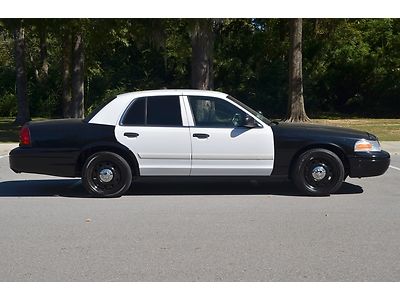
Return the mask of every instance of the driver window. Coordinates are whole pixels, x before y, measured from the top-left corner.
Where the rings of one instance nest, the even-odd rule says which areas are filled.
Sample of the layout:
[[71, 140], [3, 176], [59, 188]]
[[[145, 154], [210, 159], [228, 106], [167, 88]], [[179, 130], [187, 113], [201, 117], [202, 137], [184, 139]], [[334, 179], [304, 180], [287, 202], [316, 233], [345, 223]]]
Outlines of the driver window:
[[226, 101], [221, 99], [212, 97], [196, 96], [188, 96], [192, 112], [194, 117], [195, 125], [201, 127], [226, 127], [230, 128], [238, 126], [245, 118], [246, 114], [241, 110], [237, 107]]

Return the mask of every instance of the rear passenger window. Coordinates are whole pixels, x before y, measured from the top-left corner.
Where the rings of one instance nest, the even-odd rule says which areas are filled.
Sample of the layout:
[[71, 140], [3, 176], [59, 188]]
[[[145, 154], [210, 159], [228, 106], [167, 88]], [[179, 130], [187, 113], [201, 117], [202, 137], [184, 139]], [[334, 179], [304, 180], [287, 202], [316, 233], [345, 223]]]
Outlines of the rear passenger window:
[[145, 126], [145, 125], [152, 126], [182, 126], [182, 121], [180, 105], [179, 96], [156, 96], [152, 97], [146, 97], [137, 99], [132, 103], [123, 117], [120, 125]]
[[157, 96], [153, 97], [147, 97], [147, 125], [178, 126], [182, 126], [181, 109], [180, 110], [179, 96]]
[[145, 114], [146, 98], [138, 98], [129, 106], [128, 110], [125, 114], [122, 121], [122, 125], [144, 125], [145, 123]]

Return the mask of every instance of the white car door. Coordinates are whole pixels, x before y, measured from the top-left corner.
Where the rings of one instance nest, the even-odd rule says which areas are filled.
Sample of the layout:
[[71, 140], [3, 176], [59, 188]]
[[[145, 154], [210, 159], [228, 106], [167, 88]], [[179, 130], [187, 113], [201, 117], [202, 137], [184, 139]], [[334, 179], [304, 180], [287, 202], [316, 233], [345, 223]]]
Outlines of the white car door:
[[191, 108], [193, 120], [193, 126], [190, 127], [190, 133], [192, 144], [192, 165], [191, 176], [268, 176], [272, 173], [274, 158], [274, 147], [273, 134], [270, 127], [256, 118], [257, 127], [253, 128], [239, 127], [237, 120], [245, 118], [248, 115], [255, 117], [235, 103], [226, 99], [204, 96], [187, 96], [185, 99], [186, 106]]
[[117, 140], [131, 150], [135, 155], [138, 161], [141, 176], [187, 176], [190, 174], [191, 162], [191, 151], [190, 130], [186, 125], [187, 121], [183, 103], [183, 97], [176, 95], [169, 96], [152, 96], [139, 98], [134, 100], [122, 117], [120, 123], [116, 126], [115, 133]]

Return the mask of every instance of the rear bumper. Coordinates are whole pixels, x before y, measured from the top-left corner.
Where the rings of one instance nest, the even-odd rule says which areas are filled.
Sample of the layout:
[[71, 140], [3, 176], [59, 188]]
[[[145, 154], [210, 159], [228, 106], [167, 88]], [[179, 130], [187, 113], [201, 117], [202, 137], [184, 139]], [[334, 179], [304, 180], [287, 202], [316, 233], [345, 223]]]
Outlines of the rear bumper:
[[77, 177], [76, 170], [76, 163], [79, 155], [79, 151], [75, 149], [59, 149], [37, 148], [31, 148], [27, 147], [25, 148], [19, 147], [12, 150], [9, 155], [10, 168], [17, 173], [33, 173], [67, 177]]
[[349, 168], [350, 166], [349, 175], [351, 177], [365, 177], [378, 176], [384, 174], [388, 168], [390, 164], [390, 154], [385, 151], [380, 151], [382, 152], [360, 153], [349, 158]]

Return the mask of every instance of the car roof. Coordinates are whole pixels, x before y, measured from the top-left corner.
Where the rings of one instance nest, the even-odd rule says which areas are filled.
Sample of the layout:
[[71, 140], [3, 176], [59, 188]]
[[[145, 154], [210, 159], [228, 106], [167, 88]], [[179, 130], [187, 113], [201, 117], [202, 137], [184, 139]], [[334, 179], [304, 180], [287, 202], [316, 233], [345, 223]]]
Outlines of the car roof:
[[204, 90], [176, 89], [164, 89], [160, 90], [150, 90], [127, 93], [119, 95], [96, 113], [88, 122], [93, 123], [107, 125], [116, 125], [122, 113], [133, 99], [141, 97], [159, 96], [168, 95], [173, 95], [206, 96], [221, 98], [226, 98], [227, 94], [221, 92]]
[[126, 93], [118, 95], [117, 97], [124, 97], [122, 98], [128, 97], [132, 98], [133, 97], [153, 96], [172, 95], [190, 95], [197, 96], [195, 95], [204, 96], [209, 96], [222, 97], [226, 98], [227, 94], [222, 92], [207, 90], [185, 89], [161, 89], [159, 90], [146, 90]]

